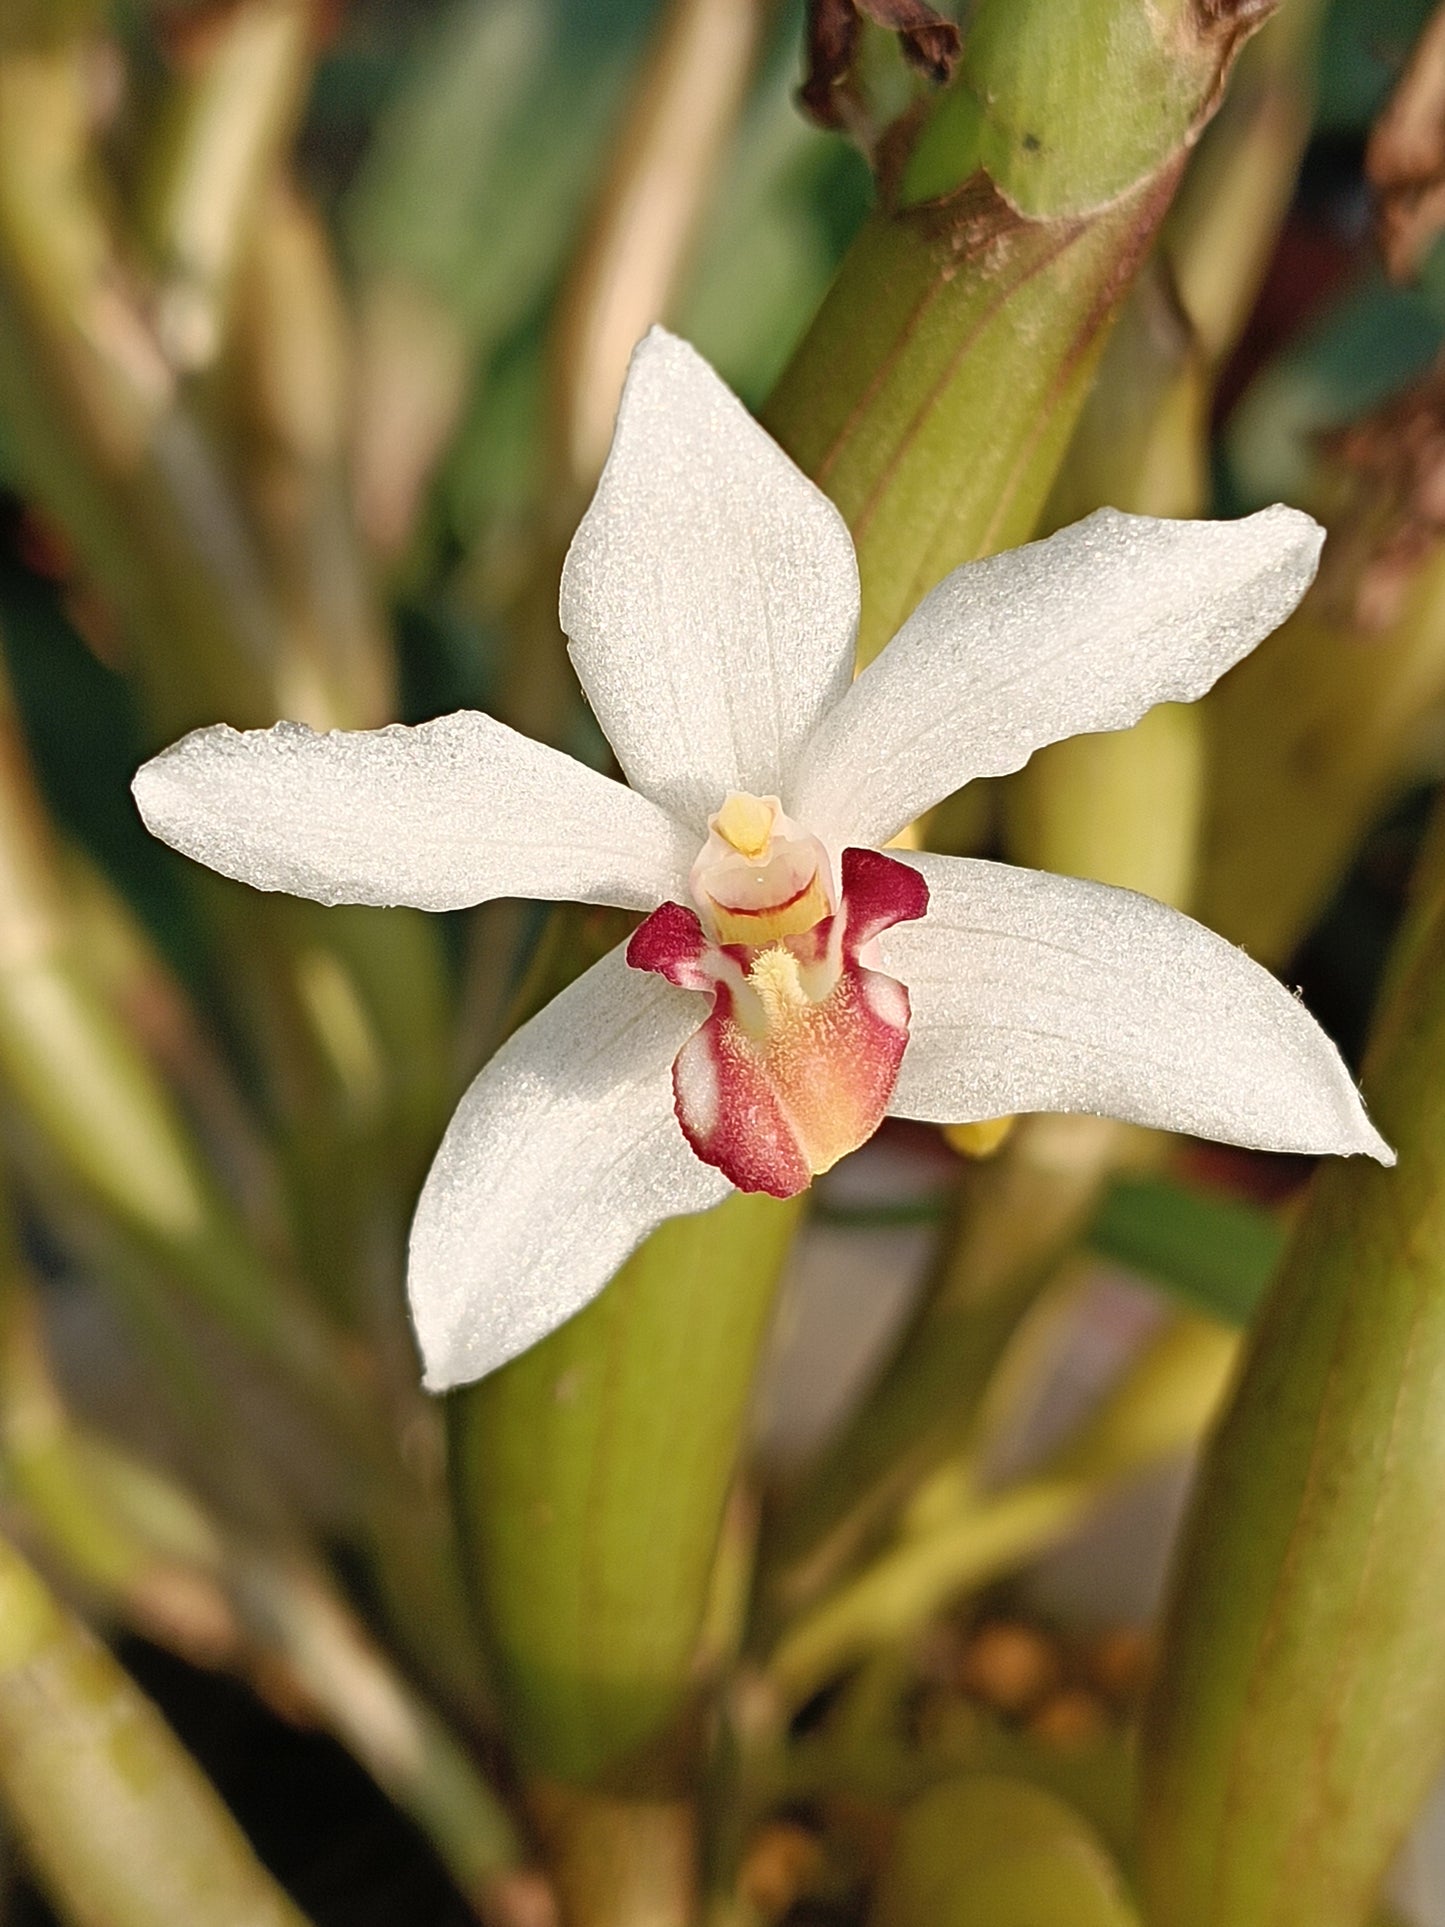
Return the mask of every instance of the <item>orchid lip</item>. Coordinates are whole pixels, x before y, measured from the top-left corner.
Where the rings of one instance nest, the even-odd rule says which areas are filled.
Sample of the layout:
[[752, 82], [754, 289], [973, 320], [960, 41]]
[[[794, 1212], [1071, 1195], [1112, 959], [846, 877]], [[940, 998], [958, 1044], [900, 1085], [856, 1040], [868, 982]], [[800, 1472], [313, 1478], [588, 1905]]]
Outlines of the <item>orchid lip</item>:
[[[799, 893], [761, 913], [770, 932], [762, 943], [738, 943], [706, 928], [697, 913], [677, 903], [666, 903], [635, 931], [626, 955], [633, 968], [659, 973], [681, 988], [709, 993], [713, 1007], [674, 1061], [673, 1084], [676, 1116], [693, 1151], [744, 1190], [791, 1196], [874, 1133], [887, 1110], [907, 1043], [910, 1008], [906, 986], [863, 963], [861, 954], [884, 928], [925, 914], [928, 888], [916, 871], [874, 850], [848, 849], [842, 858], [842, 886], [837, 905], [795, 932], [778, 929], [779, 914], [799, 904]], [[802, 896], [821, 893], [816, 870]]]

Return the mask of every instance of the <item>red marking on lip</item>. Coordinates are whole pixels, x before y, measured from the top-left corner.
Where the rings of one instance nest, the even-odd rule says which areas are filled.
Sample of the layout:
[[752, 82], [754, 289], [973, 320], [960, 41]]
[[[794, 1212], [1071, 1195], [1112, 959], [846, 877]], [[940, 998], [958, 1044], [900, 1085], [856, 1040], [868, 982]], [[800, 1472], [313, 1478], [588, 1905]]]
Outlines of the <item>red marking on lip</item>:
[[809, 877], [800, 888], [789, 897], [781, 901], [764, 907], [742, 906], [732, 904], [719, 897], [711, 896], [711, 901], [730, 916], [741, 918], [768, 918], [777, 917], [804, 899], [817, 881], [816, 874]]

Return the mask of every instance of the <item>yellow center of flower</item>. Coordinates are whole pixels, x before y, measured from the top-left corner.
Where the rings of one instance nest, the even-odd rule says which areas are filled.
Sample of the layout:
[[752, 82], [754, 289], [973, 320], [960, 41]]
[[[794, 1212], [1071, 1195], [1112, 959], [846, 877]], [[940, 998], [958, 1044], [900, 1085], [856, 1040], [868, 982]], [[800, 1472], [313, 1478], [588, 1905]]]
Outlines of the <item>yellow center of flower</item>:
[[692, 890], [719, 943], [761, 947], [807, 931], [831, 913], [824, 851], [816, 839], [786, 817], [777, 797], [760, 798], [747, 792], [731, 792], [709, 823], [709, 838], [692, 871]]
[[753, 862], [766, 860], [772, 839], [774, 823], [778, 812], [774, 804], [744, 792], [730, 792], [721, 810], [711, 819], [711, 826], [737, 853]]

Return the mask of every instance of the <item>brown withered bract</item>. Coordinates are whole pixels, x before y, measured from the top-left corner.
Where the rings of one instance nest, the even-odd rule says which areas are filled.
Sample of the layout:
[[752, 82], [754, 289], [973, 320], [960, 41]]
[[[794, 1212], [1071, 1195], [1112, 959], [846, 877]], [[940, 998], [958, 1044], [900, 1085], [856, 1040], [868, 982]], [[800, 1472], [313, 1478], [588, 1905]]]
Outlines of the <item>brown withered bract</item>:
[[1445, 226], [1445, 5], [1437, 7], [1370, 136], [1366, 158], [1366, 173], [1378, 193], [1377, 233], [1388, 271], [1394, 280], [1407, 281], [1416, 272], [1431, 242]]
[[1416, 383], [1369, 415], [1324, 440], [1337, 463], [1338, 504], [1332, 522], [1331, 552], [1321, 573], [1321, 593], [1340, 617], [1366, 631], [1381, 632], [1397, 619], [1414, 576], [1445, 541], [1445, 360], [1440, 360]]
[[849, 119], [847, 105], [853, 64], [857, 54], [862, 23], [865, 18], [898, 35], [906, 61], [937, 85], [950, 79], [960, 51], [960, 33], [957, 25], [920, 0], [810, 0], [808, 15], [807, 73], [799, 94], [800, 103], [818, 124], [831, 128], [843, 127]]

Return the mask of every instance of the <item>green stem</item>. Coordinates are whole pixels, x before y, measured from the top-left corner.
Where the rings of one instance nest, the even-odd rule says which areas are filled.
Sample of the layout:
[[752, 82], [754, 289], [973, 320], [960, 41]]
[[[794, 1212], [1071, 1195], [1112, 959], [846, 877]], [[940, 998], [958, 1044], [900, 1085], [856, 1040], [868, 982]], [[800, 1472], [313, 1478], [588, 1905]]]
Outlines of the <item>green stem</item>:
[[172, 30], [172, 51], [182, 67], [161, 110], [142, 195], [141, 227], [156, 268], [155, 316], [159, 339], [172, 364], [189, 373], [212, 366], [224, 348], [239, 268], [257, 233], [270, 177], [299, 120], [316, 24], [311, 0], [242, 0], [188, 32], [184, 20]]
[[1407, 781], [1413, 748], [1427, 715], [1445, 692], [1445, 552], [1432, 555], [1408, 585], [1400, 613], [1383, 632], [1360, 627], [1339, 607], [1350, 591], [1335, 575], [1312, 592], [1292, 619], [1215, 689], [1202, 704], [1214, 768], [1201, 888], [1200, 917], [1269, 964], [1283, 965], [1328, 899], [1365, 830]]
[[453, 1400], [453, 1472], [511, 1743], [530, 1776], [671, 1798], [685, 1789], [691, 1760], [690, 1723], [708, 1683], [694, 1668], [720, 1525], [778, 1276], [797, 1218], [796, 1207], [741, 1193], [710, 1213], [672, 1220], [651, 1237], [597, 1301], [530, 1352]]
[[619, 1797], [557, 1785], [534, 1788], [534, 1802], [567, 1922], [596, 1927], [693, 1927], [697, 1819], [687, 1800]]
[[972, 17], [962, 69], [925, 124], [904, 173], [901, 198], [868, 223], [765, 412], [768, 426], [845, 513], [858, 548], [864, 593], [859, 658], [869, 661], [931, 586], [958, 563], [1015, 544], [1031, 535], [1089, 387], [1109, 325], [1162, 220], [1193, 142], [1217, 104], [1236, 49], [1260, 11], [1231, 3], [1203, 10], [1184, 0], [1143, 10], [1127, 0], [987, 0]]
[[955, 1597], [976, 1590], [1069, 1534], [1123, 1482], [1147, 1465], [1194, 1445], [1216, 1410], [1236, 1354], [1234, 1335], [1201, 1320], [1184, 1319], [1148, 1350], [1075, 1441], [1041, 1471], [995, 1495], [974, 1496], [950, 1517], [903, 1539], [831, 1596], [790, 1626], [767, 1666], [767, 1676], [787, 1708], [796, 1708], [856, 1658], [914, 1636]]
[[1414, 934], [1372, 1045], [1363, 1080], [1374, 1117], [1401, 1160], [1394, 1171], [1360, 1158], [1322, 1167], [1252, 1344], [1242, 1380], [1207, 1460], [1177, 1569], [1164, 1666], [1147, 1722], [1142, 1840], [1143, 1886], [1155, 1927], [1351, 1927], [1366, 1916], [1372, 1896], [1438, 1765], [1445, 1742], [1445, 1660], [1437, 1634], [1438, 1602], [1445, 1584], [1445, 1518], [1438, 1499], [1445, 1474], [1445, 1138], [1445, 899]]
[[236, 1823], [162, 1717], [83, 1624], [66, 1612], [10, 1544], [0, 1539], [0, 1799], [14, 1822], [29, 1859], [61, 1914], [76, 1927], [157, 1927], [160, 1922], [205, 1922], [208, 1927], [305, 1927], [303, 1917], [257, 1861]]

